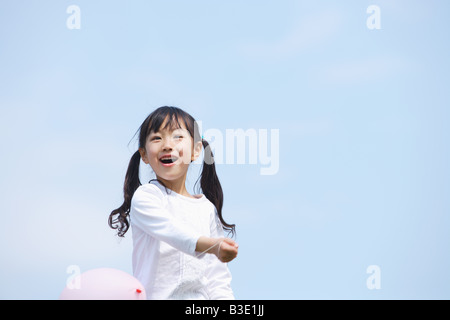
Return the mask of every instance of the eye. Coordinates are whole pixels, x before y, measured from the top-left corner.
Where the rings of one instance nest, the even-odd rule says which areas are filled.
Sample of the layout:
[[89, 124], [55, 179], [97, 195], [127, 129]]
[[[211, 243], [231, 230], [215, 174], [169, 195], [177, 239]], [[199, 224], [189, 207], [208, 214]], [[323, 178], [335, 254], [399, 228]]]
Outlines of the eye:
[[183, 139], [183, 135], [175, 135], [175, 139], [179, 139], [177, 140]]
[[159, 136], [153, 136], [150, 140], [150, 141], [159, 140], [162, 138]]

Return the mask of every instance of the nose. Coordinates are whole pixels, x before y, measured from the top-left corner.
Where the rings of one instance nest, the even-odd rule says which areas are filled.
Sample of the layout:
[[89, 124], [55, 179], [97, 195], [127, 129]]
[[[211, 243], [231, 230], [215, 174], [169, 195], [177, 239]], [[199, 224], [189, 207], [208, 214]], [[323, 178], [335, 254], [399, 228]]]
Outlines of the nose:
[[165, 151], [169, 151], [173, 150], [173, 141], [172, 143], [171, 139], [164, 139], [163, 150]]

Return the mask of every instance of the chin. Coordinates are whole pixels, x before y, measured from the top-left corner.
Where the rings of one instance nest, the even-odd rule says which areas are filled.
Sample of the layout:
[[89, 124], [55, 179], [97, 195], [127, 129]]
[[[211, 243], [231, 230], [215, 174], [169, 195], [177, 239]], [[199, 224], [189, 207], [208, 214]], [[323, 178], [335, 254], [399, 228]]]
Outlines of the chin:
[[170, 174], [164, 173], [160, 174], [156, 173], [156, 176], [161, 179], [168, 181], [172, 181], [180, 179], [182, 176], [183, 175], [175, 174]]

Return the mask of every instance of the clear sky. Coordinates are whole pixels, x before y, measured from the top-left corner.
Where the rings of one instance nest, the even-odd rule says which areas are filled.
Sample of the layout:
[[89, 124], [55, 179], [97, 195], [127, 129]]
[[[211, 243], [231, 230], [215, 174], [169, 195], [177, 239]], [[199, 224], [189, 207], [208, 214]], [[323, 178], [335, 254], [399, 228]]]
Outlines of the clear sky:
[[[236, 159], [216, 166], [225, 193], [224, 218], [237, 225], [238, 258], [229, 265], [233, 275], [233, 287], [237, 299], [450, 299], [450, 231], [449, 56], [449, 1], [388, 0], [308, 1], [233, 0], [229, 1], [193, 0], [149, 1], [59, 0], [45, 1], [1, 0], [0, 5], [0, 167], [1, 231], [0, 299], [57, 299], [68, 278], [67, 267], [74, 265], [85, 271], [103, 266], [131, 272], [131, 235], [119, 241], [107, 224], [108, 213], [121, 204], [123, 179], [128, 162], [137, 145], [132, 137], [145, 117], [160, 105], [180, 106], [202, 122], [203, 131], [221, 133], [225, 145], [227, 130], [254, 132], [259, 143], [265, 131], [278, 130], [279, 138], [267, 151], [278, 151], [279, 167], [270, 175], [261, 175], [261, 168], [268, 168], [259, 146], [255, 164], [249, 162], [249, 150], [244, 164], [238, 164]], [[380, 29], [369, 29], [374, 11], [366, 11], [372, 4], [380, 8]], [[70, 29], [74, 21], [66, 10], [73, 4], [80, 9], [79, 29]], [[196, 181], [195, 165], [189, 176], [189, 185]], [[375, 276], [381, 288], [369, 289]], [[367, 273], [369, 266], [377, 266], [379, 273]], [[152, 174], [143, 171], [143, 180]], [[224, 160], [230, 150], [223, 149]]]

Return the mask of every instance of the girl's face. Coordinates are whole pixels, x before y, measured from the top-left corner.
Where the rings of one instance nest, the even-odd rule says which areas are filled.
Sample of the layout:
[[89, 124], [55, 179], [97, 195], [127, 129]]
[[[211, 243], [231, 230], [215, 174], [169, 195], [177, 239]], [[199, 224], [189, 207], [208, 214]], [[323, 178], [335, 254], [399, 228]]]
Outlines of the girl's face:
[[[158, 178], [172, 182], [181, 181], [185, 180], [189, 164], [197, 159], [201, 152], [202, 143], [198, 142], [195, 147], [189, 132], [184, 126], [184, 124], [180, 124], [181, 128], [173, 130], [169, 128], [150, 133], [146, 140], [145, 147], [139, 149], [142, 159], [145, 163], [150, 165]], [[161, 127], [165, 128], [165, 122]]]

